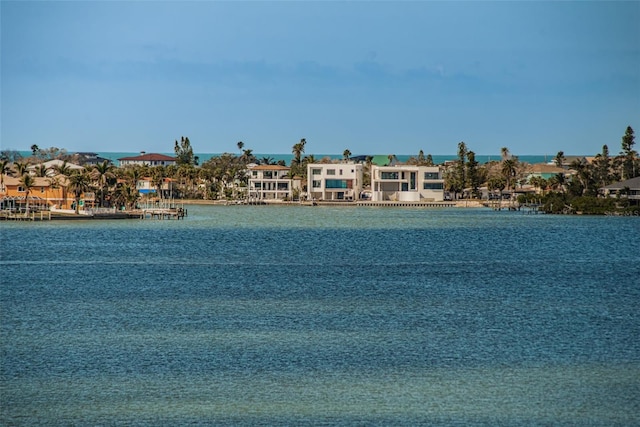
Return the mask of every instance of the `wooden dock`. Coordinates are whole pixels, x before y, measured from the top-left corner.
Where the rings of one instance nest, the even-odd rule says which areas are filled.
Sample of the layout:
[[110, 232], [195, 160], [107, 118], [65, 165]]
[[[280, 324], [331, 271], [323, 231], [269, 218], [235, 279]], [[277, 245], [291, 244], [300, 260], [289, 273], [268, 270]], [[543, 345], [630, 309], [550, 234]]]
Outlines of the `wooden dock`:
[[157, 220], [183, 219], [187, 214], [187, 209], [181, 208], [157, 208], [143, 209], [142, 212], [141, 219], [159, 219]]
[[51, 211], [45, 210], [26, 212], [15, 212], [7, 210], [2, 210], [4, 211], [0, 211], [0, 220], [28, 221], [38, 221], [51, 220], [52, 218]]

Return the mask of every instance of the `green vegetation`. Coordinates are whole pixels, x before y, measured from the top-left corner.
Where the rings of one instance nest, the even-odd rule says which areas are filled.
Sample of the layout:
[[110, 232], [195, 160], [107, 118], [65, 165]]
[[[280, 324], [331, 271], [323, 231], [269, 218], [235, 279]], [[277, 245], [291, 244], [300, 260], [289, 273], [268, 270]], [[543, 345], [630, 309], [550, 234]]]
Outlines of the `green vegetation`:
[[[248, 181], [247, 168], [250, 163], [287, 166], [282, 160], [276, 163], [272, 157], [257, 158], [243, 141], [236, 142], [237, 154], [227, 152], [209, 159], [200, 166], [188, 136], [174, 142], [176, 164], [169, 166], [128, 166], [116, 168], [107, 161], [80, 170], [69, 167], [75, 157], [56, 147], [41, 149], [35, 144], [31, 147], [32, 157], [23, 160], [16, 152], [0, 151], [0, 164], [3, 174], [25, 177], [30, 164], [36, 165], [32, 172], [33, 176], [48, 177], [54, 189], [59, 189], [66, 205], [68, 191], [74, 196], [76, 210], [82, 194], [91, 191], [96, 192], [95, 207], [134, 207], [141, 197], [137, 188], [141, 179], [148, 179], [153, 198], [198, 199], [218, 200], [247, 198]], [[518, 195], [516, 203], [534, 205], [546, 213], [580, 213], [587, 214], [638, 213], [637, 202], [626, 197], [630, 189], [623, 189], [614, 197], [603, 197], [601, 189], [609, 184], [640, 176], [640, 160], [636, 151], [634, 129], [627, 127], [622, 138], [620, 154], [612, 155], [607, 144], [590, 162], [583, 158], [567, 158], [562, 150], [553, 159], [556, 169], [553, 176], [531, 173], [531, 165], [522, 162], [505, 147], [501, 147], [501, 159], [481, 164], [476, 160], [476, 155], [463, 140], [457, 147], [457, 159], [439, 167], [444, 168], [445, 190], [455, 199], [501, 199], [504, 193], [524, 193], [523, 188], [527, 185], [529, 193]], [[302, 188], [298, 193], [306, 191], [307, 164], [331, 162], [331, 158], [316, 159], [313, 154], [304, 155], [308, 142], [303, 138], [293, 145], [289, 177], [301, 180]], [[417, 156], [410, 156], [406, 164], [434, 166], [433, 157], [420, 149]], [[370, 184], [370, 173], [373, 157], [369, 156], [364, 161], [364, 185]], [[64, 162], [48, 171], [42, 162], [58, 158]], [[345, 148], [342, 157], [343, 162], [349, 160], [352, 152]], [[398, 163], [396, 155], [388, 154], [388, 164]], [[27, 178], [22, 186], [30, 190], [31, 181]]]

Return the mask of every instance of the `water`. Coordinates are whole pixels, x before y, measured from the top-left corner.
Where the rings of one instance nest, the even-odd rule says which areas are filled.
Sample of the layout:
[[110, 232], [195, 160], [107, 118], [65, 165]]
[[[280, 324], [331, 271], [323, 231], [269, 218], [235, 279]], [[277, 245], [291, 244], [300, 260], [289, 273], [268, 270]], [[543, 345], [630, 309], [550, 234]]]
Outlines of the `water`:
[[[290, 153], [268, 154], [253, 153], [259, 161], [266, 157], [270, 158], [274, 161], [283, 161], [289, 166], [294, 156]], [[555, 154], [553, 155], [527, 155], [517, 156], [520, 161], [532, 164], [553, 161]], [[118, 159], [124, 157], [139, 156], [139, 152], [118, 153], [114, 152], [101, 152], [98, 156], [111, 160], [114, 164], [118, 164]], [[435, 164], [444, 164], [446, 161], [457, 160], [457, 153], [450, 155], [433, 155], [432, 158]], [[492, 155], [476, 155], [476, 161], [482, 164], [491, 161], [498, 161], [502, 159], [500, 154]], [[343, 159], [343, 154], [339, 153], [331, 154], [317, 154], [309, 152], [302, 155], [313, 154], [316, 160], [319, 161], [326, 157], [337, 160]], [[215, 156], [219, 156], [222, 153], [197, 153], [194, 155], [198, 156], [200, 165]], [[417, 157], [417, 153], [409, 155], [405, 154], [399, 154], [396, 157], [399, 162], [406, 162], [411, 157]], [[353, 156], [367, 155], [370, 153], [354, 153]], [[176, 154], [172, 152], [166, 152], [165, 154], [171, 156]], [[385, 159], [389, 153], [381, 154]], [[28, 157], [31, 153], [25, 152], [25, 157]], [[234, 152], [236, 155], [240, 152]]]
[[[270, 158], [274, 161], [283, 161], [289, 166], [294, 156], [290, 153], [272, 153], [268, 154], [260, 153], [252, 153], [259, 161], [266, 157]], [[103, 158], [111, 160], [115, 165], [119, 164], [118, 159], [125, 157], [132, 157], [140, 155], [140, 152], [99, 152], [98, 155]], [[555, 153], [552, 155], [518, 155], [519, 160], [530, 164], [551, 162], [555, 157]], [[457, 160], [457, 154], [449, 155], [433, 155], [432, 157], [435, 164], [444, 164], [446, 161]], [[343, 154], [339, 153], [331, 154], [317, 154], [310, 152], [302, 154], [304, 155], [313, 154], [317, 162], [326, 157], [336, 160], [343, 159]], [[499, 161], [501, 157], [500, 153], [491, 155], [476, 155], [476, 160], [481, 164], [491, 161]], [[200, 165], [215, 156], [221, 155], [223, 153], [195, 153], [199, 160]], [[405, 162], [411, 157], [417, 157], [417, 153], [409, 155], [405, 154], [398, 154], [396, 157], [399, 162]], [[32, 155], [32, 151], [19, 151], [22, 157], [27, 158]], [[175, 152], [164, 152], [163, 154], [170, 156], [175, 156]], [[363, 155], [367, 155], [370, 153], [354, 153], [353, 156]], [[230, 150], [233, 154], [240, 155], [239, 149], [236, 151]], [[390, 153], [383, 153], [382, 156], [386, 157]]]
[[0, 289], [1, 425], [562, 425], [619, 426], [640, 425], [640, 222], [634, 217], [578, 217], [531, 215], [476, 209], [415, 209], [241, 206], [189, 206], [186, 221], [84, 221], [0, 224], [2, 285]]

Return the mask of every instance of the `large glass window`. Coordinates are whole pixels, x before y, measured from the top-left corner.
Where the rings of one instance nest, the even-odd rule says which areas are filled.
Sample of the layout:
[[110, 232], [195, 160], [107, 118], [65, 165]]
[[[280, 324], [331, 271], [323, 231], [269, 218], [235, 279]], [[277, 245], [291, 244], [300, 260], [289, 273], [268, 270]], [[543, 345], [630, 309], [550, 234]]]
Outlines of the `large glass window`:
[[381, 175], [381, 179], [384, 180], [397, 180], [399, 175], [398, 176], [398, 172], [382, 172]]
[[317, 168], [313, 168], [312, 171], [312, 175], [320, 175], [322, 171], [322, 170]]
[[423, 189], [428, 190], [442, 190], [443, 188], [443, 183], [429, 183], [425, 182], [424, 184], [423, 182]]
[[335, 174], [335, 169], [327, 169], [327, 175], [335, 175], [336, 173]]
[[325, 188], [330, 189], [342, 189], [349, 188], [348, 185], [348, 181], [346, 180], [339, 180], [327, 179], [325, 182]]
[[288, 186], [289, 187], [287, 182], [282, 183], [281, 181], [279, 184], [278, 182], [277, 188], [280, 192], [281, 191], [285, 190], [284, 191], [288, 190]]
[[438, 172], [425, 172], [424, 175], [424, 179], [440, 179], [439, 174]]
[[313, 180], [312, 183], [312, 187], [315, 188], [321, 188], [321, 181], [319, 180]]

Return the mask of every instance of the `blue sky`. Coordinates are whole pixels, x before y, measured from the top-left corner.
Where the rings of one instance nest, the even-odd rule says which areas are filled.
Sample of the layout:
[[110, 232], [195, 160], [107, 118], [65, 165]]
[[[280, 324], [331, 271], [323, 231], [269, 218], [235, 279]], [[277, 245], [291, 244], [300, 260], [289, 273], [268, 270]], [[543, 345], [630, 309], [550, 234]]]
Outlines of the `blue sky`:
[[420, 150], [433, 154], [454, 154], [460, 140], [478, 154], [498, 154], [503, 146], [515, 154], [597, 154], [605, 143], [616, 154], [627, 125], [640, 129], [640, 2], [322, 2], [294, 1], [224, 2], [84, 1], [2, 2], [1, 6], [1, 149], [28, 150], [31, 145], [65, 148], [70, 151], [172, 152], [174, 140], [188, 136], [196, 153], [234, 152], [240, 139], [256, 153], [290, 153], [292, 145], [306, 137], [306, 154], [342, 153], [347, 148], [354, 154], [415, 154]]

